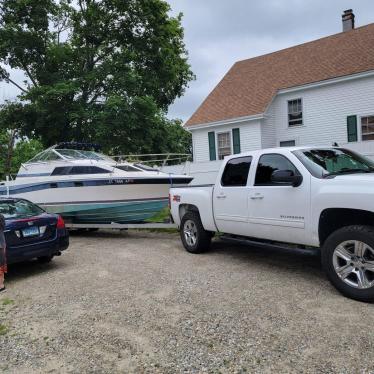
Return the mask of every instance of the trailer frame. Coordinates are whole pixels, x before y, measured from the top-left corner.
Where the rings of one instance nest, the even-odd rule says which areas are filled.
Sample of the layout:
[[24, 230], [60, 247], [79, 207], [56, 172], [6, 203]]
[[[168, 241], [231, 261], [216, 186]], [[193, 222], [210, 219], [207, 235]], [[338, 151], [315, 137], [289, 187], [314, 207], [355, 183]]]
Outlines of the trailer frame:
[[82, 224], [72, 223], [66, 222], [65, 225], [67, 229], [117, 229], [121, 230], [130, 229], [177, 229], [177, 225], [171, 222], [165, 223], [151, 223], [129, 224], [122, 224], [114, 222], [107, 224]]

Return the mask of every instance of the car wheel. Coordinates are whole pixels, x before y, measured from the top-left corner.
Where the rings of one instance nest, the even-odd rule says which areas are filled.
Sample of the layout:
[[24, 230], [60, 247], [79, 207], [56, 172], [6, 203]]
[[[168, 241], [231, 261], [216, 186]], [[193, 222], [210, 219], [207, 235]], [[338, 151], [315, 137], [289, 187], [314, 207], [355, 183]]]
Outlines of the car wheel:
[[187, 212], [183, 217], [181, 222], [181, 226], [180, 233], [182, 242], [185, 248], [188, 252], [196, 254], [206, 252], [210, 247], [212, 235], [209, 232], [205, 230], [201, 222], [200, 215], [196, 212]]
[[331, 283], [345, 296], [356, 300], [367, 302], [374, 301], [374, 228], [369, 226], [349, 226], [340, 229], [331, 234], [323, 245], [322, 252], [322, 264]]
[[37, 259], [40, 264], [45, 264], [51, 262], [54, 256], [41, 256], [43, 257], [38, 257]]

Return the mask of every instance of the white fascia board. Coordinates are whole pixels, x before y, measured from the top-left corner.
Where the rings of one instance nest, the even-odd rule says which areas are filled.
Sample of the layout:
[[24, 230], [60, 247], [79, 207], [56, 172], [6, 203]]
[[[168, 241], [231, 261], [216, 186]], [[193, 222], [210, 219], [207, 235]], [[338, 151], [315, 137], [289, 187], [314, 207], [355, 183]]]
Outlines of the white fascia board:
[[317, 82], [306, 84], [301, 86], [297, 86], [289, 88], [283, 89], [278, 90], [277, 94], [283, 94], [290, 93], [302, 90], [308, 89], [334, 84], [348, 81], [358, 79], [369, 77], [374, 77], [374, 70], [370, 70], [370, 71], [354, 74], [335, 78], [325, 80]]
[[185, 126], [187, 125], [182, 126], [188, 131], [191, 131], [199, 129], [203, 129], [211, 127], [241, 123], [242, 122], [259, 120], [264, 118], [264, 113], [248, 116], [235, 118], [219, 121], [202, 124], [197, 125]]

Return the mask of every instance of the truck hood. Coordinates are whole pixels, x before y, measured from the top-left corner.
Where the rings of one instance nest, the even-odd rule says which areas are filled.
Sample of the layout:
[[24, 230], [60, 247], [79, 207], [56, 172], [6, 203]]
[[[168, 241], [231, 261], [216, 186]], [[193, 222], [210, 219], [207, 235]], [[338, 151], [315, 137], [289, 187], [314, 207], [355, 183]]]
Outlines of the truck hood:
[[370, 182], [374, 182], [374, 172], [372, 173], [359, 173], [351, 174], [339, 175], [335, 177], [336, 180], [343, 181], [359, 182], [360, 181]]

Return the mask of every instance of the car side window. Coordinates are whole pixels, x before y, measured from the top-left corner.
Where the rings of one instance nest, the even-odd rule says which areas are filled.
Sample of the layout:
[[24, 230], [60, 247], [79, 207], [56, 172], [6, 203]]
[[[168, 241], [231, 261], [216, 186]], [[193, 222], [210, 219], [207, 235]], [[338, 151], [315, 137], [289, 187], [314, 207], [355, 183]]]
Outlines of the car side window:
[[296, 175], [301, 175], [297, 169], [285, 156], [278, 154], [266, 154], [261, 156], [258, 164], [256, 173], [255, 182], [255, 186], [266, 186], [279, 185], [272, 182], [271, 177], [273, 173], [278, 170], [288, 170], [292, 171]]
[[221, 183], [222, 187], [239, 187], [246, 186], [248, 178], [250, 168], [252, 160], [252, 157], [248, 156], [249, 157], [244, 157], [236, 158], [229, 160], [226, 165], [222, 176]]

